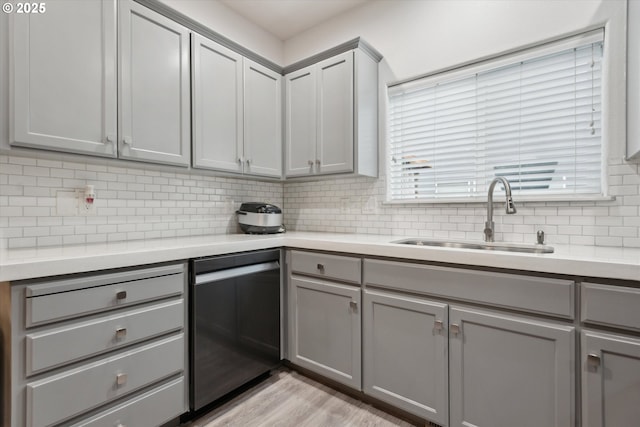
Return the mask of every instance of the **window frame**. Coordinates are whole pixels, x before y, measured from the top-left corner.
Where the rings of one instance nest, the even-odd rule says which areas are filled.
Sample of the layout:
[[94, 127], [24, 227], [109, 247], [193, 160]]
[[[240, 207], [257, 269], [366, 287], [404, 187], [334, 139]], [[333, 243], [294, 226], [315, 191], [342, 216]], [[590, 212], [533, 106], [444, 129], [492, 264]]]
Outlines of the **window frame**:
[[487, 201], [486, 195], [455, 197], [427, 197], [412, 199], [393, 199], [391, 189], [391, 139], [389, 134], [390, 104], [390, 97], [393, 93], [409, 90], [417, 86], [430, 86], [449, 81], [453, 81], [479, 73], [497, 69], [514, 63], [544, 56], [592, 43], [601, 42], [603, 49], [601, 71], [601, 114], [600, 187], [600, 193], [532, 194], [518, 194], [517, 201], [551, 202], [558, 201], [599, 201], [616, 199], [609, 195], [608, 182], [608, 165], [607, 158], [609, 151], [610, 135], [609, 129], [610, 104], [608, 83], [609, 65], [610, 58], [605, 27], [599, 27], [566, 37], [518, 48], [508, 53], [496, 55], [401, 81], [388, 83], [386, 87], [385, 108], [386, 118], [385, 161], [386, 181], [385, 204], [430, 204], [475, 203]]

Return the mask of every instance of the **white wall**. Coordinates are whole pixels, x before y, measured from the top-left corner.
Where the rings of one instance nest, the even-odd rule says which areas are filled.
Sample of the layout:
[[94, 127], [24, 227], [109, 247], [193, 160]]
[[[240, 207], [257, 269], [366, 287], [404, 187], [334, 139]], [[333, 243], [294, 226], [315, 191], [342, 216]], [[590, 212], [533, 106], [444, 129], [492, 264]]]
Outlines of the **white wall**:
[[252, 23], [223, 4], [216, 1], [190, 0], [160, 0], [177, 11], [187, 16], [232, 40], [246, 48], [278, 64], [282, 65], [284, 61], [283, 44], [281, 40]]
[[[284, 63], [289, 64], [360, 35], [382, 53], [392, 72], [391, 78], [397, 81], [438, 70], [560, 36], [577, 32], [611, 21], [616, 25], [624, 27], [626, 0], [520, 0], [516, 1], [494, 0], [378, 0], [365, 4], [286, 41], [284, 48]], [[618, 44], [624, 36], [623, 32], [615, 35]]]

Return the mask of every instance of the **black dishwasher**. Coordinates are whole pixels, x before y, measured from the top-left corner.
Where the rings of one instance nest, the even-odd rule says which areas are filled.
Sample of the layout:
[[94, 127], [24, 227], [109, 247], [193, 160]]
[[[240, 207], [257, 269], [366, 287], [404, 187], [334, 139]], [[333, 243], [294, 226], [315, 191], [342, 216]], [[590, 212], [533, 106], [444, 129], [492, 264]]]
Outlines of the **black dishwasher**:
[[275, 249], [196, 259], [191, 261], [190, 306], [190, 410], [196, 411], [249, 381], [271, 370], [280, 363], [280, 249]]

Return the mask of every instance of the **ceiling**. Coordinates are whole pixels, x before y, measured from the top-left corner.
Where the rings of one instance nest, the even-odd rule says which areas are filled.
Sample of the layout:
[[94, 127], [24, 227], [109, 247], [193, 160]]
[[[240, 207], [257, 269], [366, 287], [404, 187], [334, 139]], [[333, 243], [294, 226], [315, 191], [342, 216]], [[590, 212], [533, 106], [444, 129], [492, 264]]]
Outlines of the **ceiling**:
[[247, 19], [283, 41], [288, 39], [318, 24], [355, 7], [372, 0], [218, 0], [222, 3]]

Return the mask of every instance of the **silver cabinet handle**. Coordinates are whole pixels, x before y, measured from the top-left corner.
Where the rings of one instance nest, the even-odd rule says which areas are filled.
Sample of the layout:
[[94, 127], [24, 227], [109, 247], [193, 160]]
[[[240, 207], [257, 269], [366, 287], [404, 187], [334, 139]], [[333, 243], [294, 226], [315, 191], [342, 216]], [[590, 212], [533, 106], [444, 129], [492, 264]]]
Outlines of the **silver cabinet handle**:
[[320, 167], [321, 165], [321, 160], [317, 159], [316, 162], [317, 166]]
[[309, 166], [313, 166], [314, 164], [313, 160], [308, 160], [308, 164]]
[[459, 334], [461, 330], [459, 325], [457, 324], [451, 324], [450, 327], [450, 331], [454, 334]]
[[125, 385], [127, 381], [127, 377], [128, 377], [126, 373], [118, 373], [116, 376], [116, 384], [119, 386]]
[[105, 138], [106, 143], [113, 143], [115, 142], [115, 138], [111, 135], [107, 135]]
[[600, 366], [601, 362], [601, 359], [599, 355], [595, 353], [589, 353], [587, 356], [587, 362], [591, 365], [595, 367], [596, 367]]
[[132, 147], [132, 138], [130, 136], [127, 136], [123, 137], [123, 142], [124, 144], [129, 146]]
[[317, 270], [321, 271], [319, 272], [324, 272], [325, 267], [324, 266], [323, 264], [318, 263], [317, 266]]
[[251, 165], [251, 161], [252, 160], [248, 159], [246, 161], [247, 166], [250, 166]]
[[242, 158], [238, 158], [237, 161], [239, 164], [242, 164], [243, 161]]
[[127, 298], [127, 292], [125, 291], [120, 291], [116, 293], [116, 299], [119, 300], [123, 300]]
[[357, 309], [358, 306], [356, 301], [350, 301], [350, 308], [354, 310], [358, 310]]
[[443, 324], [442, 320], [436, 320], [434, 323], [434, 330], [439, 331], [443, 330]]
[[128, 329], [119, 327], [115, 331], [115, 335], [117, 339], [121, 339], [125, 337], [126, 337], [127, 331], [127, 330]]

